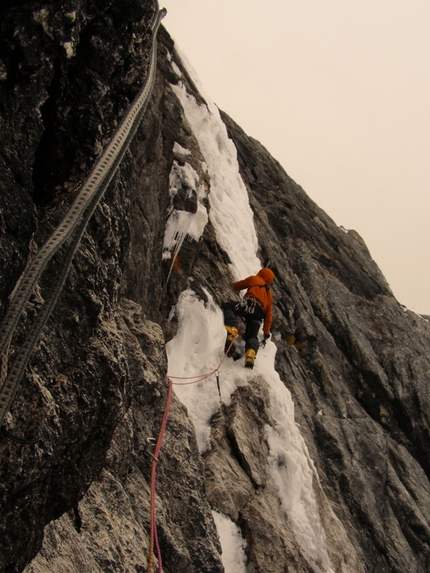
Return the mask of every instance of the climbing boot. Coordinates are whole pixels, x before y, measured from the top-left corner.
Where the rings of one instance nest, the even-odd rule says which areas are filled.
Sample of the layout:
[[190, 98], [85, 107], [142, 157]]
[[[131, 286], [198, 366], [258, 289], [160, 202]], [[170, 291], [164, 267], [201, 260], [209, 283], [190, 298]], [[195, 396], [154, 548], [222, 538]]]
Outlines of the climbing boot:
[[245, 356], [245, 367], [253, 370], [256, 354], [255, 350], [251, 348], [250, 348], [246, 351]]
[[234, 350], [234, 344], [232, 344], [234, 340], [238, 337], [238, 330], [236, 327], [232, 326], [228, 326], [226, 325], [225, 327], [227, 331], [227, 335], [225, 345], [224, 352], [229, 356], [231, 356]]

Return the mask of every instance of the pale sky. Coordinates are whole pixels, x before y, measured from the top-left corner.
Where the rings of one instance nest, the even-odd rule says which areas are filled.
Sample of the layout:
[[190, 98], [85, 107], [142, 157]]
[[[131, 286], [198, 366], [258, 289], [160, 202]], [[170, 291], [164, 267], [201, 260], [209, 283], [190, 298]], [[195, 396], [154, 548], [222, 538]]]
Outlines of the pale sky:
[[387, 279], [398, 301], [416, 312], [430, 314], [430, 263], [429, 259], [430, 229], [428, 213], [430, 198], [430, 0], [164, 0], [159, 7], [167, 7], [168, 13], [163, 23], [200, 77], [205, 92], [251, 136], [259, 140], [283, 166], [287, 172], [338, 225], [355, 230], [363, 237], [372, 255]]

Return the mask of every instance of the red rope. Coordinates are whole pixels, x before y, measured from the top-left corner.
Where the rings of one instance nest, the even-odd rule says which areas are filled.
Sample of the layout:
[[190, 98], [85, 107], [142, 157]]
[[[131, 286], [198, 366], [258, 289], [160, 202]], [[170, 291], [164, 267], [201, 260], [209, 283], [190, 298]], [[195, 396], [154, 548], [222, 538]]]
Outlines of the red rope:
[[[158, 540], [156, 517], [156, 469], [169, 414], [170, 409], [173, 385], [184, 385], [197, 383], [208, 378], [220, 369], [234, 342], [233, 340], [226, 351], [220, 363], [215, 369], [208, 373], [195, 376], [183, 377], [167, 376], [169, 384], [167, 399], [162, 422], [153, 457], [151, 473], [150, 512], [150, 542], [148, 562], [148, 573], [153, 573], [153, 554], [155, 545], [158, 561], [158, 567], [159, 573], [162, 573], [162, 558]], [[191, 380], [188, 382], [173, 382], [173, 379], [178, 380]]]
[[194, 384], [204, 380], [214, 374], [220, 369], [232, 346], [237, 335], [231, 342], [229, 346], [225, 352], [222, 359], [217, 367], [213, 370], [207, 373], [198, 375], [185, 377], [173, 376], [168, 376], [169, 379], [180, 380], [190, 380], [190, 382], [171, 382], [175, 385], [185, 385]]
[[148, 573], [152, 573], [154, 543], [157, 551], [159, 572], [162, 573], [162, 562], [161, 553], [158, 540], [156, 517], [156, 471], [158, 459], [161, 448], [170, 409], [172, 390], [172, 380], [168, 377], [169, 386], [165, 409], [159, 434], [154, 453], [154, 458], [152, 463], [151, 478], [150, 512], [150, 543], [148, 565]]

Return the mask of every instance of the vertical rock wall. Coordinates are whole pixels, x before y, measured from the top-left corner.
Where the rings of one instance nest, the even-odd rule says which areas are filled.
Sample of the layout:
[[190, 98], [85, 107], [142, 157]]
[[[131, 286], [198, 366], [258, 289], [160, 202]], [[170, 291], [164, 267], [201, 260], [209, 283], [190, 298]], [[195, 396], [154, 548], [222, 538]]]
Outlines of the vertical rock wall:
[[[169, 179], [174, 161], [192, 166], [204, 188], [210, 193], [210, 180], [204, 168], [201, 151], [170, 85], [179, 82], [173, 66], [183, 67], [166, 32], [161, 30], [157, 78], [150, 104], [128, 153], [89, 225], [62, 294], [31, 361], [5, 425], [9, 434], [28, 440], [23, 444], [0, 433], [0, 571], [52, 572], [142, 572], [147, 570], [151, 454], [148, 439], [157, 435], [167, 394], [165, 344], [177, 327], [168, 315], [181, 293], [189, 284], [204, 301], [208, 291], [219, 304], [230, 290], [229, 262], [209, 221], [200, 241], [186, 239], [172, 268], [162, 257], [165, 222], [171, 203]], [[222, 115], [237, 149], [242, 176], [248, 189], [260, 243], [260, 260], [274, 269], [277, 279], [274, 285], [277, 368], [296, 405], [295, 414], [316, 469], [314, 489], [327, 541], [327, 550], [334, 572], [427, 573], [429, 565], [430, 515], [428, 390], [430, 330], [428, 321], [400, 307], [358, 234], [337, 228], [257, 141], [250, 139], [228, 116]], [[151, 21], [155, 7], [152, 1], [51, 3], [7, 1], [0, 8], [0, 103], [2, 152], [0, 156], [0, 309], [3, 314], [9, 295], [28, 258], [56, 226], [130, 101], [139, 89], [148, 66]], [[221, 549], [210, 510], [221, 510], [239, 526], [247, 543], [248, 571], [280, 572], [325, 571], [323, 564], [311, 564], [298, 542], [267, 476], [265, 424], [271, 423], [266, 380], [237, 390], [228, 409], [214, 416], [210, 451], [201, 458], [186, 410], [174, 397], [158, 472], [157, 499], [160, 544], [166, 573], [222, 573]], [[60, 252], [31, 301], [12, 346], [12, 358], [62, 262]], [[177, 189], [174, 208], [192, 211], [196, 207], [186, 188]], [[181, 78], [198, 102], [205, 103], [184, 69]], [[174, 145], [191, 152], [179, 158]]]
[[280, 334], [276, 361], [278, 370], [294, 398], [296, 414], [319, 474], [322, 485], [336, 514], [344, 525], [368, 572], [425, 571], [429, 564], [429, 413], [428, 385], [430, 330], [429, 321], [402, 307], [394, 298], [385, 280], [357, 233], [338, 228], [329, 217], [316, 206], [259, 143], [248, 138], [238, 126], [224, 115], [229, 132], [237, 148], [243, 177], [249, 189], [264, 259], [270, 261], [278, 278], [274, 286], [277, 310], [275, 325]]

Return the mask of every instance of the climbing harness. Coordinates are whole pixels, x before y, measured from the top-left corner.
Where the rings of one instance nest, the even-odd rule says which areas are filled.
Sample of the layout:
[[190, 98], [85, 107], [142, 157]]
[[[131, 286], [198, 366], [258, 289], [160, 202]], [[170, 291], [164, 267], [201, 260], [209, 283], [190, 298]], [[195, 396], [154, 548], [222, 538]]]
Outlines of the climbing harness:
[[[170, 409], [173, 385], [184, 385], [195, 384], [204, 380], [215, 374], [220, 400], [220, 404], [223, 405], [221, 397], [221, 392], [219, 378], [219, 371], [235, 339], [233, 339], [228, 350], [224, 354], [222, 359], [215, 369], [207, 373], [195, 376], [183, 377], [167, 376], [168, 382], [169, 383], [165, 409], [161, 426], [154, 452], [153, 457], [151, 473], [150, 490], [150, 540], [147, 573], [153, 573], [153, 563], [154, 545], [157, 553], [158, 563], [158, 572], [162, 573], [162, 558], [158, 540], [156, 517], [156, 471], [163, 439]], [[175, 382], [172, 380], [178, 380], [181, 382]], [[153, 438], [147, 440], [152, 442]]]

